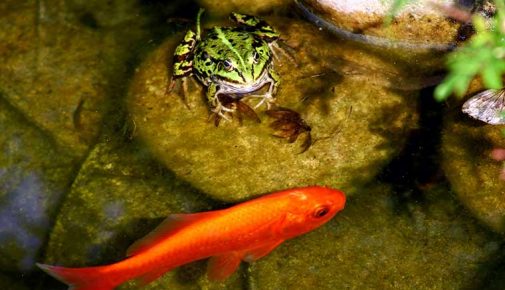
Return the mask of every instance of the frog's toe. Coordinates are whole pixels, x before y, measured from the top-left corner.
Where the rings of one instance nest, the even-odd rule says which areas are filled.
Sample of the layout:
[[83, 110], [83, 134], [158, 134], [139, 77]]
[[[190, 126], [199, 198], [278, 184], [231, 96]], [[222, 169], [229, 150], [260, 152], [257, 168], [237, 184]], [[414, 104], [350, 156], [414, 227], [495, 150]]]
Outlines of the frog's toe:
[[252, 95], [249, 97], [257, 98], [261, 98], [261, 99], [254, 107], [254, 109], [256, 109], [260, 107], [261, 105], [266, 104], [268, 110], [269, 108], [270, 110], [271, 105], [275, 103], [275, 100], [272, 94], [268, 94], [266, 95]]
[[282, 57], [288, 60], [297, 67], [299, 66], [299, 65], [294, 55], [295, 55], [295, 49], [290, 46], [282, 40], [278, 40], [271, 45], [271, 50], [274, 57], [279, 63], [282, 66], [282, 62], [280, 58]]

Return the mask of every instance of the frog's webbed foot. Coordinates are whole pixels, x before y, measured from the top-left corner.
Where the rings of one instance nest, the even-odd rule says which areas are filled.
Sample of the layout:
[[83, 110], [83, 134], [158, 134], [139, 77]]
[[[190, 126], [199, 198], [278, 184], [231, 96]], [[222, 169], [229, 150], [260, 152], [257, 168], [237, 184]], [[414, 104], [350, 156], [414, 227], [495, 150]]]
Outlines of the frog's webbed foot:
[[295, 54], [295, 49], [287, 44], [286, 42], [281, 39], [278, 39], [270, 44], [272, 53], [275, 59], [281, 64], [282, 64], [280, 57], [281, 56], [287, 59], [297, 67], [299, 66], [299, 65], [294, 56]]
[[231, 116], [232, 118], [235, 114], [238, 118], [240, 125], [244, 116], [253, 120], [259, 123], [260, 119], [259, 118], [253, 109], [243, 102], [242, 102], [240, 98], [235, 98], [231, 96], [225, 95], [220, 95], [216, 103], [218, 104], [212, 110], [211, 108], [212, 113], [210, 118], [214, 117], [214, 123], [216, 127], [217, 127], [222, 119], [226, 121], [231, 121]]
[[260, 98], [260, 101], [252, 108], [256, 109], [260, 107], [264, 104], [266, 104], [267, 108], [267, 110], [271, 108], [272, 105], [275, 104], [275, 98], [274, 98], [272, 93], [270, 92], [267, 93], [262, 95], [250, 95], [247, 97], [256, 98]]
[[231, 121], [231, 119], [228, 115], [232, 115], [235, 111], [234, 100], [232, 97], [225, 95], [218, 95], [210, 101], [211, 113], [208, 119], [214, 118], [214, 122], [216, 127], [218, 126], [222, 118], [227, 121]]

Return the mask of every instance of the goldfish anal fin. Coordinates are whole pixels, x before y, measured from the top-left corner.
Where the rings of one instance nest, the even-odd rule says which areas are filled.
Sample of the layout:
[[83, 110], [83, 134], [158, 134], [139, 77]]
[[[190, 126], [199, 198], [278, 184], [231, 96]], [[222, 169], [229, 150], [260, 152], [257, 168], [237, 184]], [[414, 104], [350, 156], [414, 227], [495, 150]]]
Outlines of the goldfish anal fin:
[[248, 262], [252, 262], [257, 260], [267, 255], [268, 254], [283, 242], [285, 240], [280, 240], [255, 248], [251, 249], [247, 251], [246, 252], [243, 258], [244, 261]]
[[179, 231], [179, 230], [192, 224], [197, 221], [208, 218], [216, 214], [219, 211], [214, 211], [212, 212], [206, 212], [191, 214], [171, 214], [159, 225], [152, 231], [144, 237], [138, 240], [131, 245], [127, 250], [127, 256], [131, 256], [139, 254], [172, 235]]
[[164, 274], [170, 270], [170, 268], [158, 268], [145, 274], [140, 277], [139, 276], [138, 282], [139, 280], [139, 285], [137, 286], [143, 287], [162, 276]]
[[219, 280], [221, 281], [227, 278], [235, 272], [239, 266], [241, 262], [243, 255], [240, 253], [234, 252], [229, 253], [217, 256], [214, 256], [209, 259], [207, 275], [210, 280]]

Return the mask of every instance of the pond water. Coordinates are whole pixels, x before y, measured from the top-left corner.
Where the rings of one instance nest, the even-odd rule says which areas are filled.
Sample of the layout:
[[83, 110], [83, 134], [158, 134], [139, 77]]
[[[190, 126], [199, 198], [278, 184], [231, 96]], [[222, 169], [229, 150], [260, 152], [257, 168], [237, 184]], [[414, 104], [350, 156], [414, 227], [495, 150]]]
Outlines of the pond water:
[[[208, 3], [148, 1], [15, 1], [7, 0], [0, 4], [0, 59], [0, 153], [0, 289], [64, 289], [68, 288], [36, 267], [35, 263], [74, 267], [102, 265], [121, 261], [130, 245], [147, 234], [172, 213], [191, 213], [222, 209], [278, 190], [319, 184], [342, 190], [347, 196], [346, 208], [320, 228], [286, 241], [258, 261], [241, 264], [236, 272], [224, 281], [211, 281], [206, 274], [206, 261], [192, 262], [169, 272], [141, 289], [505, 289], [505, 184], [499, 177], [503, 165], [488, 156], [493, 148], [505, 147], [500, 127], [481, 124], [459, 112], [460, 100], [437, 103], [433, 98], [434, 85], [443, 77], [443, 52], [394, 51], [340, 38], [321, 29], [298, 14], [291, 4], [258, 2], [259, 13], [281, 36], [281, 48], [272, 65], [281, 80], [270, 112], [265, 104], [254, 109], [258, 99], [246, 98], [225, 104], [232, 108], [243, 108], [216, 121], [205, 98], [206, 87], [194, 80], [169, 91], [173, 54], [188, 28], [193, 28], [199, 4], [209, 6], [202, 18], [203, 28], [238, 26], [225, 18], [230, 10], [256, 11], [254, 5], [245, 10], [225, 2], [217, 8]], [[140, 285], [130, 280], [118, 289], [138, 289]]]

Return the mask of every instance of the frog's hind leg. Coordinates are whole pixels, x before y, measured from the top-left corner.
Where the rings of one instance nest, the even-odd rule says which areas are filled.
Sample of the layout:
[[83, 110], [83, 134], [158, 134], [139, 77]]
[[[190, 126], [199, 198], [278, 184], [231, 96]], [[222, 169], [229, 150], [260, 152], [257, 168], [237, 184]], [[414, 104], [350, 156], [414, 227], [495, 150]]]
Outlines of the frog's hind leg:
[[249, 15], [237, 13], [231, 13], [230, 18], [233, 21], [239, 24], [249, 27], [248, 31], [264, 40], [268, 42], [273, 42], [279, 38], [279, 34], [265, 21], [257, 17]]
[[167, 95], [177, 86], [182, 82], [183, 92], [183, 100], [186, 106], [189, 108], [189, 106], [186, 101], [187, 89], [187, 79], [193, 75], [193, 52], [196, 44], [197, 34], [190, 29], [185, 35], [182, 42], [176, 47], [173, 57], [173, 64], [172, 75], [166, 90], [165, 95]]
[[259, 95], [250, 95], [247, 97], [256, 98], [261, 98], [261, 100], [254, 106], [254, 110], [264, 104], [268, 105], [267, 106], [267, 110], [270, 109], [271, 105], [275, 104], [275, 98], [274, 96], [276, 93], [280, 83], [280, 77], [277, 73], [273, 68], [272, 66], [271, 66], [268, 71], [269, 80], [266, 83], [269, 85], [268, 90], [265, 94]]

